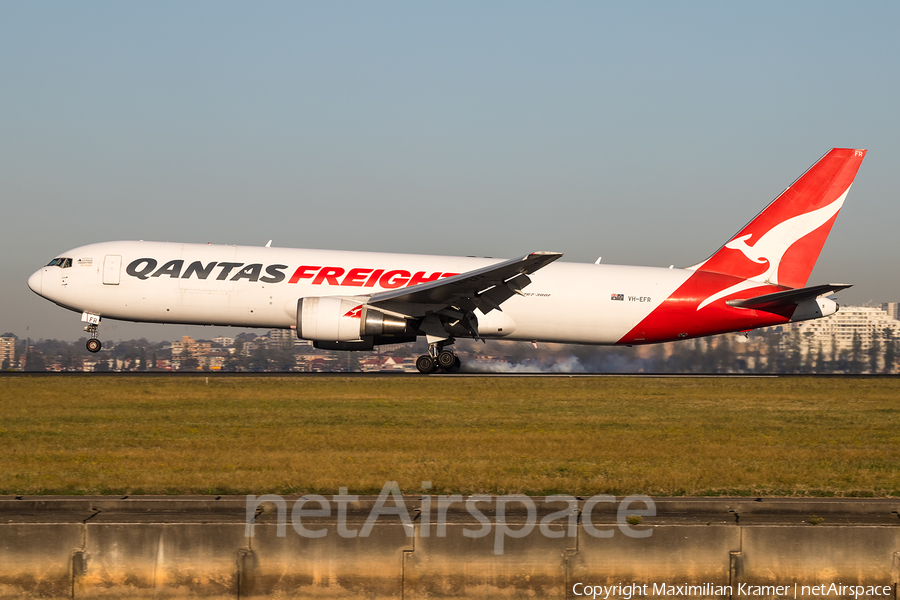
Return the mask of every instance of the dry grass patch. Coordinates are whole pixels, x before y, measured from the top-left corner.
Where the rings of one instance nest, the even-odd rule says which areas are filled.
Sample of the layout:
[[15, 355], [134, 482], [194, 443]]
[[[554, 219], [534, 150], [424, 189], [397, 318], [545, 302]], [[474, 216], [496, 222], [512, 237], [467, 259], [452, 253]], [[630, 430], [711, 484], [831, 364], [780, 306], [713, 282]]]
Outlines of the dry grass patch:
[[354, 493], [376, 493], [387, 480], [397, 480], [404, 492], [417, 493], [423, 480], [433, 481], [432, 493], [622, 494], [693, 495], [900, 495], [900, 381], [891, 379], [515, 378], [248, 378], [204, 377], [82, 377], [48, 378], [24, 376], [0, 379], [0, 494], [153, 494], [334, 493], [344, 485]]

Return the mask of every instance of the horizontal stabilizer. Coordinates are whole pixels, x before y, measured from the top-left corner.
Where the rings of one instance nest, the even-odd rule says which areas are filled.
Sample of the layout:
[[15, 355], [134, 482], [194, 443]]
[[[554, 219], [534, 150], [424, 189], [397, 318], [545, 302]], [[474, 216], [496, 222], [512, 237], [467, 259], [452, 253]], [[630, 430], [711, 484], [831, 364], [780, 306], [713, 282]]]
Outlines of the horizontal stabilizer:
[[798, 304], [804, 301], [817, 298], [821, 296], [834, 293], [852, 286], [852, 284], [826, 284], [777, 292], [746, 299], [738, 299], [725, 301], [727, 305], [738, 308], [757, 309], [764, 310], [779, 307], [784, 307]]

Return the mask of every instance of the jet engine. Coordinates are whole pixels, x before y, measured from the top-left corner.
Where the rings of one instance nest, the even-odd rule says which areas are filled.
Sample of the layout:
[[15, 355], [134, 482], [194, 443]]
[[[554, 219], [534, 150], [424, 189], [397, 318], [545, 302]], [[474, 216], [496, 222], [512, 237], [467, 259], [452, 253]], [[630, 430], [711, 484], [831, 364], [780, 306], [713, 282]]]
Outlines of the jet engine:
[[416, 328], [408, 319], [394, 315], [390, 315], [376, 309], [363, 305], [361, 313], [360, 334], [366, 336], [371, 335], [376, 336], [415, 336]]
[[839, 305], [832, 299], [825, 297], [817, 297], [819, 298], [808, 299], [798, 303], [797, 307], [791, 317], [790, 321], [794, 322], [820, 318], [835, 314], [839, 309]]
[[351, 342], [366, 341], [371, 343], [372, 338], [382, 338], [386, 336], [395, 336], [415, 339], [416, 327], [406, 318], [385, 313], [361, 303], [359, 298], [332, 297], [311, 297], [299, 299], [297, 307], [297, 331], [300, 338], [316, 341], [331, 342]]

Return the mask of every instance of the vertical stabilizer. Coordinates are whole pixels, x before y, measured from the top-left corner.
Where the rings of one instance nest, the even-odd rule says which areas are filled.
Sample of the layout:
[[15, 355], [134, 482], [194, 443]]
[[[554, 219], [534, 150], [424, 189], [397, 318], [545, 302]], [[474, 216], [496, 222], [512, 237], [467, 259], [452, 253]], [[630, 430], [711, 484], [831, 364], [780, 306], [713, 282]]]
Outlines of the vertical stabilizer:
[[719, 273], [762, 282], [797, 288], [805, 285], [864, 157], [867, 150], [834, 148], [825, 155], [707, 260], [689, 269]]

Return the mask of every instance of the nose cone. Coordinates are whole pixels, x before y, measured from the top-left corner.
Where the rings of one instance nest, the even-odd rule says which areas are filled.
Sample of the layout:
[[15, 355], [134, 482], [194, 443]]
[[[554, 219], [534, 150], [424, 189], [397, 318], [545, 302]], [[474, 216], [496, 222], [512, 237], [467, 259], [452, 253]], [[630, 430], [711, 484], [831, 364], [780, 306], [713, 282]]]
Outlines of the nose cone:
[[40, 269], [30, 276], [28, 280], [28, 285], [31, 290], [37, 294], [41, 296], [42, 290], [42, 281], [43, 269]]

